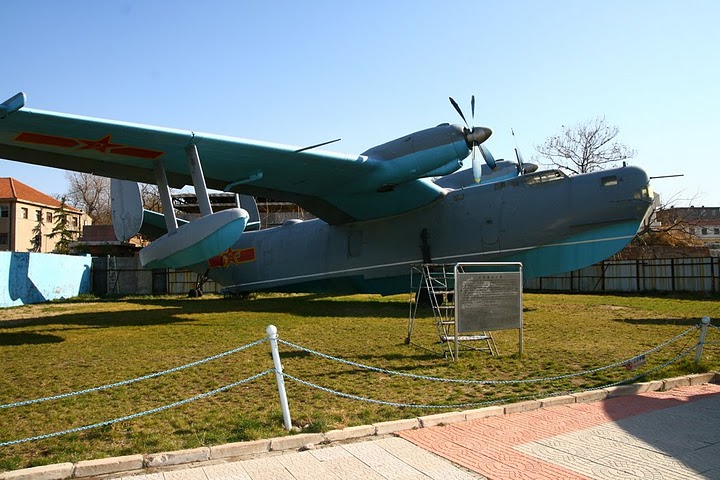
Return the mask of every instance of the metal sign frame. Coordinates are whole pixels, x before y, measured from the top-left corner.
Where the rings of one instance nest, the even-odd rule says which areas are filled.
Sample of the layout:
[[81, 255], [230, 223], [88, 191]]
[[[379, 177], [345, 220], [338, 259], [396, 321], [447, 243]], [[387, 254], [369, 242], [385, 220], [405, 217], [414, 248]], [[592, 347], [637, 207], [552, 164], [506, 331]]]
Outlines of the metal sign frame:
[[455, 293], [455, 359], [459, 353], [459, 338], [461, 333], [514, 329], [519, 329], [519, 354], [523, 354], [523, 317], [522, 296], [523, 292], [522, 267], [521, 262], [470, 262], [454, 264]]

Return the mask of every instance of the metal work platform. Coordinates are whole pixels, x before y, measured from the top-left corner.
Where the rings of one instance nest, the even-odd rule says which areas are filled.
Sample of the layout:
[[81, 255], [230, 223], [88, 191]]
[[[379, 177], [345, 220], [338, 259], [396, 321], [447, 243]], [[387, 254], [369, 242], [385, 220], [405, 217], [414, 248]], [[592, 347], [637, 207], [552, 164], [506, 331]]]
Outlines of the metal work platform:
[[421, 264], [411, 266], [411, 303], [406, 344], [410, 344], [418, 309], [428, 304], [433, 311], [434, 323], [444, 356], [457, 360], [460, 344], [464, 348], [487, 351], [492, 355], [498, 355], [497, 347], [490, 331], [464, 332], [458, 330], [456, 318], [456, 285], [455, 272], [459, 264]]

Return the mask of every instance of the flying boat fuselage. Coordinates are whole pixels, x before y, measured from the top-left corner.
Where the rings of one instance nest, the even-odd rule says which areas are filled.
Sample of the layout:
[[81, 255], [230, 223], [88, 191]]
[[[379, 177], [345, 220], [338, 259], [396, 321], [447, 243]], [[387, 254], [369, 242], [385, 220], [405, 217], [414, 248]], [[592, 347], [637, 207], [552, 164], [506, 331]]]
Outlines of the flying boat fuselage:
[[[556, 170], [542, 171], [505, 180], [448, 190], [440, 200], [420, 209], [392, 217], [333, 226], [319, 220], [288, 222], [282, 226], [254, 232], [246, 232], [231, 249], [225, 265], [211, 268], [208, 276], [235, 291], [277, 290], [281, 291], [399, 293], [408, 291], [411, 265], [425, 262], [442, 263], [489, 261], [522, 261], [526, 277], [544, 276], [575, 269], [600, 261], [620, 250], [633, 238], [652, 201], [648, 177], [639, 167], [625, 167], [569, 177]], [[243, 261], [233, 261], [231, 252], [245, 252]], [[208, 266], [199, 264], [195, 269], [199, 271]]]

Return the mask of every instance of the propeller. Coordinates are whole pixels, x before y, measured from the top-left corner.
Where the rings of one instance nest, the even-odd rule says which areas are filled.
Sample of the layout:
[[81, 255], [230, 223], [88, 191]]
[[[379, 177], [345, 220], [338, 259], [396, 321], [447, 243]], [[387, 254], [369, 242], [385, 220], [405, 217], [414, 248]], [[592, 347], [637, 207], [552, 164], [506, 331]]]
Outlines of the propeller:
[[[475, 103], [474, 94], [471, 98], [471, 124], [469, 124], [461, 109], [455, 100], [451, 97], [449, 97], [450, 102], [464, 122], [466, 127], [463, 132], [465, 136], [466, 143], [472, 152], [472, 165], [473, 175], [475, 182], [479, 182], [481, 178], [482, 167], [480, 162], [476, 161], [476, 154], [475, 147], [481, 147], [482, 142], [488, 139], [492, 133], [491, 129], [484, 127], [474, 126]], [[496, 163], [494, 159], [487, 149], [481, 149], [482, 156], [487, 164], [492, 170], [496, 170]]]
[[515, 137], [514, 131], [511, 127], [511, 131], [515, 145], [515, 152], [517, 160], [517, 166], [518, 174], [521, 175], [534, 172], [538, 169], [538, 165], [530, 163], [525, 163], [523, 159], [522, 155], [517, 145]]
[[517, 164], [518, 174], [521, 174], [520, 175], [524, 173], [523, 160], [522, 156], [517, 146], [517, 142], [515, 137], [514, 130], [515, 129], [511, 128], [511, 133], [513, 137], [513, 139], [515, 143], [515, 152], [517, 160]]

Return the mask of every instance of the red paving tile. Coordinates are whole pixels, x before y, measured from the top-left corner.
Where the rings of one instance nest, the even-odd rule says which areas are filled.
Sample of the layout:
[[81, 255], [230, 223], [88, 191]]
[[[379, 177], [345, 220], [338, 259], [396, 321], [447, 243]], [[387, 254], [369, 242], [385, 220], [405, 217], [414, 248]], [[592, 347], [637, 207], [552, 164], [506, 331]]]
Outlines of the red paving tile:
[[589, 478], [566, 469], [524, 454], [514, 449], [515, 446], [597, 426], [632, 416], [661, 409], [677, 406], [709, 394], [720, 394], [720, 385], [704, 384], [690, 387], [681, 387], [665, 392], [653, 392], [613, 398], [591, 403], [570, 404], [447, 425], [400, 432], [399, 436], [493, 480], [508, 479], [585, 479]]

